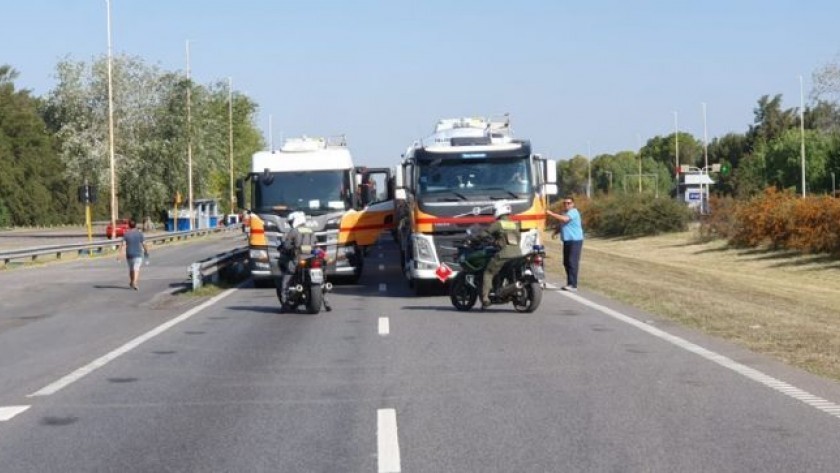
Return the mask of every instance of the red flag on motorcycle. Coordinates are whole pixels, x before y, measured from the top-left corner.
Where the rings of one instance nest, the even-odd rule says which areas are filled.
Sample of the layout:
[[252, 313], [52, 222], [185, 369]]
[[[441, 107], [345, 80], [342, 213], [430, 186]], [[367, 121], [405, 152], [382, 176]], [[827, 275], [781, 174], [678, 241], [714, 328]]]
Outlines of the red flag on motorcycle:
[[448, 278], [452, 275], [453, 271], [444, 263], [443, 263], [436, 269], [435, 273], [436, 277], [444, 284]]

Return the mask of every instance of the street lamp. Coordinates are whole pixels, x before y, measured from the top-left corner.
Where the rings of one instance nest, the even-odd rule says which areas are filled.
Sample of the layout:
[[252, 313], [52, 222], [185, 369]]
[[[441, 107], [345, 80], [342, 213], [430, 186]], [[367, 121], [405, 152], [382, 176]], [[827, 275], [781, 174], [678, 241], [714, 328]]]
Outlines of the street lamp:
[[639, 150], [638, 152], [639, 156], [639, 167], [638, 190], [640, 194], [642, 191], [642, 154], [641, 139], [639, 134], [637, 134], [637, 142]]
[[229, 141], [229, 168], [230, 176], [229, 180], [230, 204], [229, 210], [231, 214], [235, 211], [234, 200], [234, 188], [233, 143], [233, 115], [232, 92], [232, 78], [228, 77], [228, 95]]
[[592, 177], [591, 174], [591, 147], [590, 142], [587, 142], [587, 148], [588, 152], [587, 157], [588, 172], [587, 191], [587, 198], [591, 198]]
[[[709, 167], [708, 160], [708, 140], [707, 131], [706, 108], [706, 104], [704, 101], [702, 104], [703, 115], [704, 133], [704, 169], [707, 176]], [[702, 200], [701, 199], [702, 207], [702, 211], [707, 214], [708, 210], [708, 200], [709, 188], [707, 183], [704, 183], [702, 187], [703, 191]]]
[[193, 210], [194, 206], [193, 193], [192, 153], [191, 107], [191, 82], [190, 59], [190, 48], [189, 39], [186, 42], [186, 73], [187, 83], [186, 100], [187, 122], [187, 138], [188, 144], [187, 148], [188, 166], [188, 211], [189, 217], [188, 230], [193, 231]]
[[800, 114], [801, 147], [801, 175], [802, 197], [806, 197], [806, 179], [805, 175], [806, 171], [805, 162], [805, 153], [804, 120], [804, 97], [803, 78], [801, 74], [799, 77], [800, 85], [800, 100], [801, 98]]
[[114, 142], [113, 94], [112, 73], [112, 54], [111, 31], [111, 15], [110, 0], [106, 0], [107, 14], [107, 48], [108, 52], [107, 63], [108, 89], [108, 109], [109, 143], [110, 181], [110, 199], [111, 221], [111, 228], [116, 229], [117, 208], [116, 189], [115, 157]]

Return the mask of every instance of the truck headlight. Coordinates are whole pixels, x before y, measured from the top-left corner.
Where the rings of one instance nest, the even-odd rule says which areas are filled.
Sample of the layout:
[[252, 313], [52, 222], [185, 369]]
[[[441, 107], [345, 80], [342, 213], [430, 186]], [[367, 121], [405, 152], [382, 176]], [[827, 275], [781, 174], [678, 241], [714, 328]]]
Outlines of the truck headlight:
[[259, 249], [249, 249], [249, 259], [257, 261], [268, 261], [269, 258], [267, 250]]
[[414, 253], [415, 259], [419, 262], [428, 263], [433, 265], [437, 265], [437, 259], [432, 241], [420, 235], [416, 235], [414, 241]]

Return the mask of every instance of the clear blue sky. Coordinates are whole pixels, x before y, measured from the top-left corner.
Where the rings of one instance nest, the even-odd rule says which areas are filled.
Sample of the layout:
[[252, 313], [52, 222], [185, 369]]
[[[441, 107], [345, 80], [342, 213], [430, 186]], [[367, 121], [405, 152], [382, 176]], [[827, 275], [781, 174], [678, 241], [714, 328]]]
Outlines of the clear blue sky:
[[[128, 53], [169, 70], [185, 70], [185, 41], [190, 40], [192, 77], [203, 84], [232, 77], [235, 89], [252, 97], [260, 106], [257, 124], [268, 138], [268, 115], [272, 115], [274, 144], [279, 146], [280, 136], [346, 134], [358, 163], [379, 166], [394, 165], [411, 142], [429, 133], [438, 118], [510, 113], [517, 136], [531, 138], [536, 151], [560, 160], [586, 153], [589, 141], [593, 155], [637, 148], [637, 140], [674, 132], [674, 111], [678, 112], [679, 128], [703, 139], [702, 101], [707, 104], [709, 139], [731, 131], [744, 132], [753, 119], [753, 109], [760, 95], [783, 93], [785, 107], [799, 106], [799, 75], [804, 76], [806, 101], [813, 71], [836, 59], [840, 49], [840, 2], [833, 0], [582, 1], [492, 0], [477, 1], [319, 0], [112, 0], [112, 37], [115, 53]], [[1, 5], [0, 61], [19, 70], [17, 85], [42, 96], [53, 87], [55, 65], [61, 57], [87, 61], [106, 52], [106, 0], [9, 0]]]

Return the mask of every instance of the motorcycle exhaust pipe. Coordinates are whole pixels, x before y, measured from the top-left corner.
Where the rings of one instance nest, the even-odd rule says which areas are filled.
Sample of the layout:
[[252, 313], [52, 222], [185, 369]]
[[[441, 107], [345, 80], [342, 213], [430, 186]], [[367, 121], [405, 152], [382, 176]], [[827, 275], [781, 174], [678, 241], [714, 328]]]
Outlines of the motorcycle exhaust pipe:
[[498, 298], [506, 298], [511, 296], [515, 294], [524, 287], [521, 281], [516, 281], [515, 283], [507, 285], [500, 289], [498, 293]]
[[324, 285], [324, 290], [325, 292], [329, 292], [332, 290], [333, 286], [331, 282], [326, 282]]

